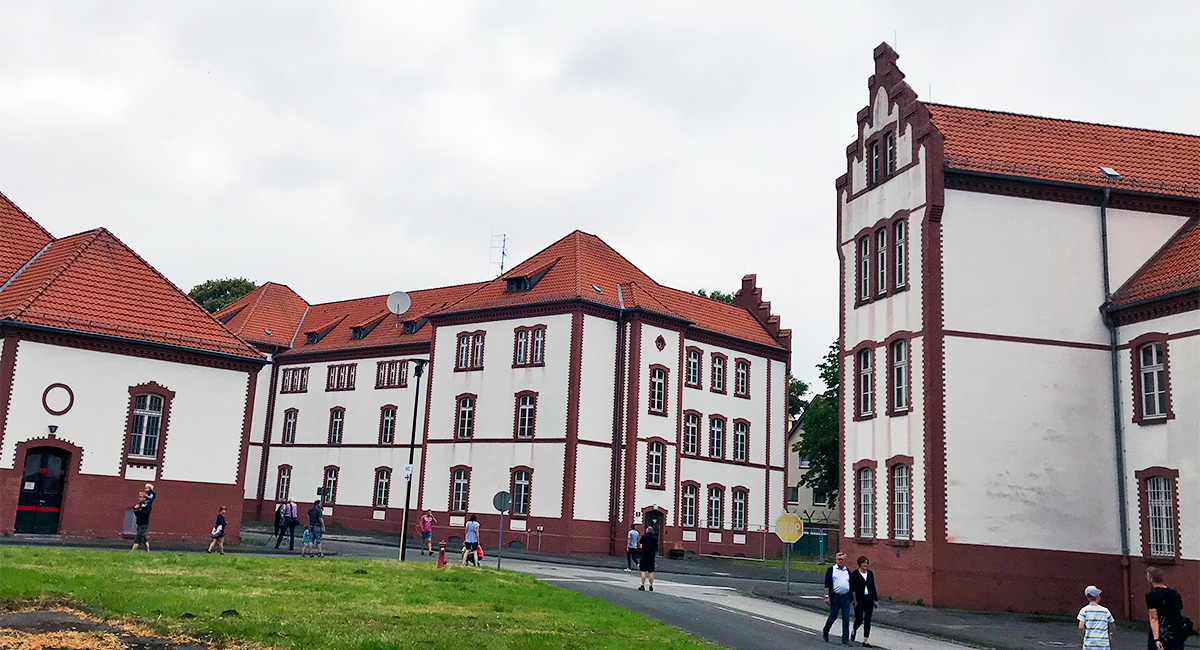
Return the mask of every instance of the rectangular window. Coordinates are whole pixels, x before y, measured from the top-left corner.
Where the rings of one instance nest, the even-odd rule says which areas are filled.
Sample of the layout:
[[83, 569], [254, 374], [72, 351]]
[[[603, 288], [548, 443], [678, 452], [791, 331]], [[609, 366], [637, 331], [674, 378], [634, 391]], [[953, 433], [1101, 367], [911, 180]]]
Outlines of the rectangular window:
[[749, 397], [749, 362], [740, 360], [735, 363], [735, 396], [745, 397]]
[[327, 366], [327, 384], [326, 391], [354, 390], [355, 386], [356, 364], [340, 364]]
[[666, 370], [661, 368], [652, 368], [650, 372], [649, 392], [649, 412], [656, 414], [665, 414]]
[[338, 467], [326, 468], [323, 495], [325, 505], [336, 503], [336, 497], [338, 481]]
[[286, 501], [290, 499], [290, 485], [292, 468], [288, 466], [282, 466], [279, 468], [277, 488], [277, 500], [282, 501]]
[[395, 431], [396, 409], [388, 407], [381, 409], [381, 421], [380, 440], [381, 444], [393, 444], [394, 440]]
[[1167, 402], [1166, 379], [1163, 349], [1163, 344], [1159, 342], [1152, 342], [1140, 347], [1140, 369], [1142, 400], [1142, 417], [1147, 418], [1161, 418], [1167, 416]]
[[906, 260], [905, 256], [906, 236], [906, 222], [902, 220], [896, 222], [894, 226], [893, 243], [895, 252], [894, 257], [894, 262], [895, 266], [893, 275], [894, 287], [899, 288], [905, 286], [906, 282]]
[[517, 427], [516, 436], [519, 438], [533, 438], [535, 430], [536, 402], [536, 395], [531, 393], [518, 395], [517, 402]]
[[870, 299], [871, 295], [870, 289], [871, 277], [871, 260], [870, 237], [864, 235], [859, 241], [859, 251], [860, 267], [859, 272], [860, 294], [860, 301], [866, 301]]
[[458, 438], [464, 439], [471, 438], [473, 434], [475, 400], [474, 396], [463, 396], [458, 399], [457, 405], [456, 432]]
[[876, 233], [876, 247], [877, 251], [876, 268], [877, 277], [876, 282], [876, 290], [877, 294], [882, 295], [886, 294], [888, 288], [887, 283], [887, 232], [886, 228], [881, 228]]
[[812, 505], [815, 507], [831, 507], [827, 494], [820, 492], [813, 488], [812, 493]]
[[681, 526], [686, 527], [695, 527], [696, 525], [698, 490], [697, 486], [688, 484], [682, 487], [680, 510], [680, 518]]
[[376, 474], [376, 478], [374, 507], [378, 509], [386, 508], [388, 504], [391, 471], [388, 469], [379, 469]]
[[714, 354], [712, 358], [712, 369], [711, 374], [712, 376], [711, 389], [712, 391], [725, 393], [725, 368], [726, 358], [722, 355]]
[[723, 503], [723, 490], [718, 487], [710, 487], [709, 491], [707, 528], [720, 529], [722, 525]]
[[700, 419], [699, 415], [692, 413], [685, 415], [683, 443], [683, 453], [686, 455], [698, 456], [698, 432]]
[[892, 373], [893, 411], [907, 411], [909, 406], [909, 382], [908, 341], [903, 338], [892, 343], [891, 347], [892, 359]]
[[516, 470], [513, 476], [513, 493], [512, 514], [515, 516], [529, 516], [530, 507], [531, 472], [523, 470]]
[[162, 396], [149, 393], [144, 393], [136, 396], [134, 400], [134, 409], [130, 434], [130, 442], [129, 455], [133, 456], [153, 458], [157, 456], [163, 411], [164, 400]]
[[328, 444], [333, 445], [339, 445], [342, 441], [344, 418], [344, 410], [339, 408], [331, 409], [330, 418]]
[[700, 387], [700, 380], [701, 351], [692, 349], [687, 351], [685, 381], [686, 385], [690, 387]]
[[380, 361], [377, 365], [377, 373], [376, 388], [399, 388], [406, 387], [407, 383], [407, 370], [408, 362], [403, 360], [392, 360], [390, 361]]
[[724, 449], [724, 431], [725, 423], [724, 419], [713, 417], [710, 422], [710, 441], [709, 456], [715, 458], [722, 458]]
[[748, 424], [744, 422], [736, 422], [735, 425], [733, 444], [733, 460], [743, 462], [747, 461], [748, 441]]
[[874, 474], [871, 468], [861, 468], [858, 472], [858, 501], [859, 515], [858, 538], [870, 538], [874, 536]]
[[900, 540], [908, 540], [911, 534], [910, 525], [911, 518], [910, 513], [911, 504], [910, 493], [910, 479], [909, 466], [902, 464], [898, 464], [892, 467], [893, 511], [893, 539]]
[[292, 409], [285, 412], [284, 418], [282, 442], [286, 445], [290, 445], [295, 443], [295, 438], [297, 426], [298, 415], [298, 411]]
[[476, 333], [473, 338], [472, 343], [472, 369], [482, 369], [484, 361], [484, 333]]
[[787, 502], [790, 504], [798, 504], [799, 500], [799, 486], [789, 486], [787, 489]]
[[465, 512], [467, 508], [469, 488], [469, 470], [463, 469], [453, 470], [452, 483], [453, 482], [451, 512]]
[[740, 531], [746, 530], [746, 516], [748, 495], [747, 492], [740, 490], [733, 491], [732, 514], [732, 526], [733, 530]]
[[881, 163], [880, 148], [880, 142], [877, 140], [869, 144], [868, 177], [868, 181], [869, 185], [876, 185], [880, 180], [880, 167]]
[[283, 369], [281, 373], [280, 386], [280, 393], [299, 393], [307, 391], [308, 374], [309, 368], [293, 368]]
[[859, 414], [864, 416], [873, 414], [873, 385], [872, 358], [873, 350], [865, 349], [858, 352], [857, 357], [858, 362], [859, 392]]
[[663, 483], [663, 475], [664, 447], [663, 443], [655, 441], [648, 444], [647, 459], [647, 482], [648, 486], [661, 487]]
[[889, 177], [897, 171], [897, 148], [895, 132], [890, 132], [885, 135], [886, 172]]
[[1146, 480], [1147, 510], [1150, 542], [1149, 546], [1151, 556], [1176, 557], [1175, 532], [1175, 523], [1173, 509], [1172, 480], [1162, 476], [1152, 476]]

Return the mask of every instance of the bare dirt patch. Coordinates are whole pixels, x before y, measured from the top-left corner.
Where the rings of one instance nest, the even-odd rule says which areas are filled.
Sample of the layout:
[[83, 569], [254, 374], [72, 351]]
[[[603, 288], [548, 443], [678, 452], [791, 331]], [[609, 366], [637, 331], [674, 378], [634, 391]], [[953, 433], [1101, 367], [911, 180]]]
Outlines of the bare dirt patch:
[[210, 650], [210, 646], [192, 639], [176, 637], [172, 638], [158, 636], [144, 627], [115, 620], [106, 621], [77, 610], [61, 607], [47, 609], [34, 609], [0, 612], [0, 650]]

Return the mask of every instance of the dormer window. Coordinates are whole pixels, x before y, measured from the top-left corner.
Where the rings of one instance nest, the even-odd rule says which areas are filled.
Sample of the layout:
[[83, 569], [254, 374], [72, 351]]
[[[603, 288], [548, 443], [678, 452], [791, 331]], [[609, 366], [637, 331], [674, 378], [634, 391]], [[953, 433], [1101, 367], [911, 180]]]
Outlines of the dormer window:
[[359, 326], [355, 326], [350, 329], [352, 330], [351, 335], [351, 340], [358, 340], [364, 338], [366, 334], [366, 328]]
[[403, 334], [412, 334], [416, 332], [419, 328], [418, 321], [403, 321]]
[[506, 281], [506, 292], [522, 292], [531, 290], [533, 285], [532, 284], [529, 277], [523, 276], [517, 276], [519, 277], [508, 278]]

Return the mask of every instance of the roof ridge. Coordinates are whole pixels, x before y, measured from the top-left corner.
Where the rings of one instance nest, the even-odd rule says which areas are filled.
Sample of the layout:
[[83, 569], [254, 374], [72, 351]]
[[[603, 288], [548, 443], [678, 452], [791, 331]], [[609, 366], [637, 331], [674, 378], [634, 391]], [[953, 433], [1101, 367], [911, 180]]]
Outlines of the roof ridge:
[[56, 241], [64, 241], [76, 236], [87, 234], [82, 243], [53, 270], [37, 289], [31, 292], [24, 301], [13, 310], [7, 317], [12, 318], [19, 316], [33, 304], [58, 278], [68, 268], [75, 262], [84, 251], [94, 243], [105, 230], [101, 227]]
[[963, 110], [1028, 118], [1109, 128], [1154, 133], [1200, 139], [1200, 135], [1159, 129], [1126, 126], [1064, 118], [1050, 117], [1010, 111], [977, 108], [932, 102], [922, 101], [926, 106]]
[[[405, 292], [409, 294], [419, 292], [427, 292], [464, 287], [472, 285], [480, 285], [480, 289], [488, 284], [493, 280], [486, 280], [482, 281], [470, 282], [419, 289], [415, 289]], [[374, 298], [385, 298], [391, 294], [373, 294], [373, 295], [329, 301], [325, 302], [311, 303], [311, 306], [320, 307], [356, 301], [367, 300]]]
[[25, 217], [47, 236], [51, 241], [55, 241], [57, 239], [37, 221], [27, 213], [18, 205], [10, 199], [2, 192], [0, 192], [0, 199], [7, 203], [23, 216]]

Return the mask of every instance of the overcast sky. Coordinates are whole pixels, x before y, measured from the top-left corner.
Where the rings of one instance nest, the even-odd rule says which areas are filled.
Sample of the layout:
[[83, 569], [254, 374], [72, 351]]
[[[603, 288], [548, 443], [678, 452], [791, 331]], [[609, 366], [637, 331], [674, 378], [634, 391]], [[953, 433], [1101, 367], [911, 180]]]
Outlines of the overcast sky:
[[737, 289], [743, 273], [755, 273], [766, 297], [794, 334], [793, 373], [815, 384], [815, 364], [838, 333], [834, 179], [845, 170], [845, 148], [855, 135], [855, 113], [866, 104], [873, 48], [885, 40], [895, 45], [908, 80], [921, 97], [944, 103], [1200, 134], [1198, 3], [945, 2], [493, 2], [188, 2], [53, 3], [0, 0], [0, 189], [58, 237], [105, 225], [185, 290], [208, 278], [235, 276], [286, 283], [312, 303], [480, 280], [496, 275], [490, 234], [507, 233], [511, 266], [576, 228], [598, 235], [661, 283], [683, 289]]

